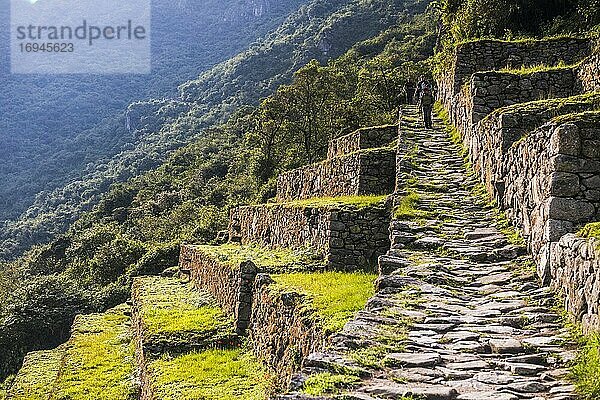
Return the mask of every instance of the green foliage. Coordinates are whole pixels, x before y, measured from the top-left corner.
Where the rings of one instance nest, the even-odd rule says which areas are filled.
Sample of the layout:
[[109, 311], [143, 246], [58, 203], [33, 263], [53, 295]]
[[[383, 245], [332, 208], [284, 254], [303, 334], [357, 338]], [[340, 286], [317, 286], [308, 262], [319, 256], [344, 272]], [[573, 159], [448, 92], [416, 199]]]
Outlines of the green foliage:
[[291, 289], [307, 295], [312, 300], [312, 304], [323, 319], [324, 327], [327, 331], [334, 332], [341, 330], [345, 324], [355, 313], [363, 308], [369, 298], [374, 295], [374, 282], [377, 276], [373, 274], [336, 272], [321, 272], [319, 273], [298, 273], [275, 275], [274, 279], [281, 290]]
[[572, 376], [578, 392], [584, 400], [592, 400], [600, 397], [600, 381], [598, 378], [600, 375], [600, 334], [592, 334], [588, 336], [580, 338], [580, 348], [576, 362], [571, 370]]
[[596, 0], [520, 0], [440, 0], [435, 3], [441, 8], [444, 27], [444, 39], [451, 43], [456, 43], [470, 39], [490, 37], [511, 39], [519, 36], [530, 35], [538, 36], [548, 32], [552, 34], [566, 32], [587, 31], [590, 27], [600, 23], [600, 3]]
[[341, 389], [350, 387], [354, 384], [358, 383], [360, 380], [359, 376], [339, 374], [332, 374], [328, 372], [324, 372], [309, 376], [303, 384], [302, 391], [307, 394], [315, 396], [320, 396], [326, 394], [338, 394]]
[[165, 400], [192, 400], [196, 399], [215, 400], [235, 400], [241, 398], [249, 400], [267, 400], [272, 386], [270, 377], [262, 364], [249, 354], [239, 349], [235, 350], [211, 350], [174, 357], [166, 356], [149, 364], [148, 369], [151, 376], [151, 385], [157, 398]]

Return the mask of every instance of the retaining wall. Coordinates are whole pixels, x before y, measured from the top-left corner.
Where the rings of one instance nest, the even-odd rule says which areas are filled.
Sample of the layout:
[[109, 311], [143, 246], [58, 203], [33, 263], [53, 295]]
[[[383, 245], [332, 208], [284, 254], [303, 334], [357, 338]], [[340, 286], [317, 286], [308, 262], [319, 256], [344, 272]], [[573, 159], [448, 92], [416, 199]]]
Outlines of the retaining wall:
[[595, 239], [588, 239], [578, 238], [573, 234], [569, 234], [562, 237], [558, 242], [553, 244], [551, 263], [552, 287], [564, 297], [566, 310], [573, 316], [576, 321], [581, 322], [584, 332], [600, 331], [600, 241]]
[[327, 159], [331, 159], [335, 157], [350, 154], [362, 150], [367, 149], [384, 147], [390, 145], [397, 137], [398, 125], [385, 125], [383, 126], [363, 128], [344, 136], [334, 139], [329, 142], [328, 153]]
[[479, 71], [488, 71], [499, 70], [504, 68], [513, 69], [524, 66], [547, 65], [551, 66], [556, 65], [561, 61], [568, 65], [576, 63], [588, 56], [591, 50], [592, 44], [588, 39], [560, 38], [548, 40], [535, 40], [511, 42], [496, 40], [482, 40], [464, 43], [457, 46], [452, 58], [452, 63], [444, 79], [447, 84], [440, 87], [445, 100], [449, 100], [460, 91], [462, 85], [470, 80], [472, 74]]
[[251, 340], [255, 354], [275, 371], [277, 376], [277, 385], [284, 390], [288, 388], [292, 374], [300, 369], [302, 361], [310, 354], [324, 349], [328, 336], [322, 327], [314, 313], [314, 310], [306, 306], [306, 297], [290, 290], [283, 292], [272, 287], [273, 280], [267, 275], [259, 274], [254, 286], [254, 298], [252, 310], [252, 324], [250, 330]]
[[230, 218], [230, 238], [243, 244], [256, 244], [273, 247], [303, 248], [310, 247], [312, 251], [320, 254], [326, 261], [328, 268], [341, 270], [374, 269], [377, 264], [377, 258], [388, 250], [390, 245], [388, 229], [390, 220], [390, 210], [384, 205], [368, 207], [362, 209], [350, 206], [303, 207], [284, 204], [244, 206], [232, 210]]
[[190, 272], [190, 277], [196, 286], [211, 293], [224, 311], [235, 317], [236, 330], [238, 334], [244, 334], [249, 325], [252, 300], [252, 287], [258, 269], [252, 262], [247, 261], [235, 266], [223, 264], [210, 255], [201, 251], [190, 245], [181, 245], [180, 268]]
[[600, 219], [600, 125], [600, 114], [594, 113], [577, 115], [567, 120], [551, 122], [532, 132], [509, 148], [503, 158], [497, 160], [499, 167], [491, 173], [490, 179], [500, 207], [527, 238], [538, 267], [538, 273], [547, 284], [554, 280], [550, 272], [552, 242], [557, 242], [562, 236], [575, 230], [580, 225]]
[[585, 91], [589, 92], [596, 91], [600, 91], [600, 47], [596, 49], [593, 55], [584, 61], [578, 71], [578, 78]]
[[320, 197], [332, 197], [377, 194], [387, 194], [392, 193], [394, 188], [395, 150], [389, 149], [373, 149], [359, 151], [347, 155], [335, 157], [316, 164], [310, 165], [281, 174], [278, 178], [277, 185], [277, 202]]

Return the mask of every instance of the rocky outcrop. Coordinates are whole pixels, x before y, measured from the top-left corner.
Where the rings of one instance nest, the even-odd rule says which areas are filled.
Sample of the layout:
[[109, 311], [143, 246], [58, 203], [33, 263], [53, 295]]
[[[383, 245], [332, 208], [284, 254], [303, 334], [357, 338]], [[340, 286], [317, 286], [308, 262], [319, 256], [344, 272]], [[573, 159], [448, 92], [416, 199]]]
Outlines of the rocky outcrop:
[[564, 299], [566, 310], [573, 316], [576, 321], [581, 322], [585, 333], [589, 333], [593, 331], [600, 331], [600, 241], [596, 239], [590, 239], [580, 238], [573, 234], [567, 234], [557, 242], [552, 244], [551, 258], [550, 262], [551, 268], [550, 273], [552, 277], [552, 286]]

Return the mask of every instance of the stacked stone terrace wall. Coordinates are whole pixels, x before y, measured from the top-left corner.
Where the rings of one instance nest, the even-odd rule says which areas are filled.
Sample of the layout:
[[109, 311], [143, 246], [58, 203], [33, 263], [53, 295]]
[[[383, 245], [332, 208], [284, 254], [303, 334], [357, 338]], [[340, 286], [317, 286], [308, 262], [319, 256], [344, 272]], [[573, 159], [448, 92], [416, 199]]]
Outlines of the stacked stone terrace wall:
[[578, 79], [586, 92], [600, 91], [600, 47], [596, 49], [593, 55], [584, 61], [578, 71]]
[[395, 150], [389, 149], [364, 150], [326, 160], [320, 163], [307, 166], [281, 174], [278, 178], [277, 189], [277, 201], [285, 201], [318, 197], [331, 197], [374, 194], [390, 194], [394, 188]]
[[539, 274], [545, 282], [549, 283], [555, 279], [551, 274], [550, 264], [552, 244], [558, 242], [562, 236], [573, 231], [582, 224], [600, 219], [600, 126], [600, 116], [582, 114], [567, 122], [552, 122], [529, 134], [509, 149], [503, 159], [498, 160], [501, 167], [492, 179], [497, 183], [494, 188], [501, 207], [529, 240], [534, 257], [537, 261]]
[[259, 274], [254, 285], [254, 300], [252, 310], [252, 323], [250, 331], [250, 335], [255, 354], [275, 371], [277, 376], [277, 385], [284, 390], [288, 388], [292, 375], [300, 369], [301, 363], [309, 354], [324, 350], [328, 336], [315, 316], [314, 311], [306, 306], [307, 301], [304, 296], [292, 291], [284, 291], [274, 289], [272, 285], [273, 281], [268, 275]]
[[452, 65], [445, 79], [446, 83], [443, 87], [446, 100], [451, 100], [454, 94], [458, 93], [464, 83], [468, 82], [474, 72], [499, 70], [505, 68], [514, 69], [523, 66], [548, 65], [557, 65], [561, 61], [568, 65], [577, 63], [590, 53], [592, 44], [589, 39], [559, 38], [558, 39], [538, 41], [534, 40], [526, 41], [509, 42], [494, 40], [483, 40], [463, 43], [457, 46]]
[[350, 154], [361, 150], [384, 147], [390, 145], [397, 137], [398, 125], [385, 125], [383, 126], [363, 128], [341, 137], [334, 139], [329, 142], [327, 159], [331, 159], [335, 157]]
[[[194, 246], [182, 246], [181, 268], [191, 270], [195, 284], [201, 289], [216, 295], [217, 301], [224, 306], [224, 310], [235, 317], [237, 327], [243, 326], [246, 334], [250, 336], [254, 354], [270, 367], [276, 378], [276, 383], [280, 389], [286, 389], [293, 373], [298, 370], [303, 359], [309, 354], [324, 348], [328, 335], [324, 330], [314, 310], [309, 307], [307, 297], [292, 290], [281, 290], [273, 286], [274, 280], [266, 273], [256, 273], [256, 266], [249, 262], [245, 262], [238, 268], [234, 268], [217, 260], [211, 255]], [[244, 281], [239, 280], [241, 276], [245, 277]]]
[[309, 247], [314, 251], [319, 253], [326, 259], [328, 268], [343, 270], [372, 269], [376, 266], [378, 257], [389, 249], [389, 237], [388, 230], [390, 219], [390, 210], [384, 205], [361, 209], [349, 206], [302, 207], [283, 204], [248, 206], [236, 208], [231, 212], [230, 236], [239, 240], [243, 244], [257, 244], [274, 247], [302, 248]]
[[223, 264], [210, 255], [199, 250], [193, 246], [187, 245], [181, 245], [180, 264], [180, 269], [189, 271], [192, 280], [196, 286], [211, 293], [223, 310], [234, 317], [238, 334], [244, 334], [249, 325], [252, 300], [252, 286], [257, 273], [256, 266], [250, 262], [244, 262], [237, 266]]
[[557, 292], [562, 294], [565, 301], [565, 306], [567, 310], [576, 320], [581, 322], [585, 333], [600, 331], [600, 240], [579, 238], [573, 234], [569, 234], [562, 237], [559, 242], [553, 244], [551, 263], [551, 274], [553, 278], [552, 286]]

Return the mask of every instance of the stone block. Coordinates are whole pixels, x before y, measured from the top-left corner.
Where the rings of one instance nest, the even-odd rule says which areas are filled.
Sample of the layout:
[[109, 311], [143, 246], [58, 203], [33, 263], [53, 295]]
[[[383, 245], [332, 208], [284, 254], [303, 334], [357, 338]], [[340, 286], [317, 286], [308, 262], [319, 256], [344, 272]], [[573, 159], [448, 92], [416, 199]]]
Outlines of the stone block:
[[573, 156], [579, 156], [581, 152], [581, 139], [579, 135], [579, 128], [574, 124], [563, 124], [556, 128], [551, 137], [550, 142], [551, 150], [552, 154], [559, 154]]
[[547, 200], [548, 214], [549, 218], [559, 220], [575, 222], [575, 223], [586, 222], [595, 214], [595, 207], [587, 201], [570, 198], [552, 197]]
[[576, 174], [563, 172], [556, 172], [551, 174], [550, 179], [551, 184], [550, 187], [550, 193], [554, 196], [567, 197], [571, 197], [575, 196], [580, 193], [579, 178]]

